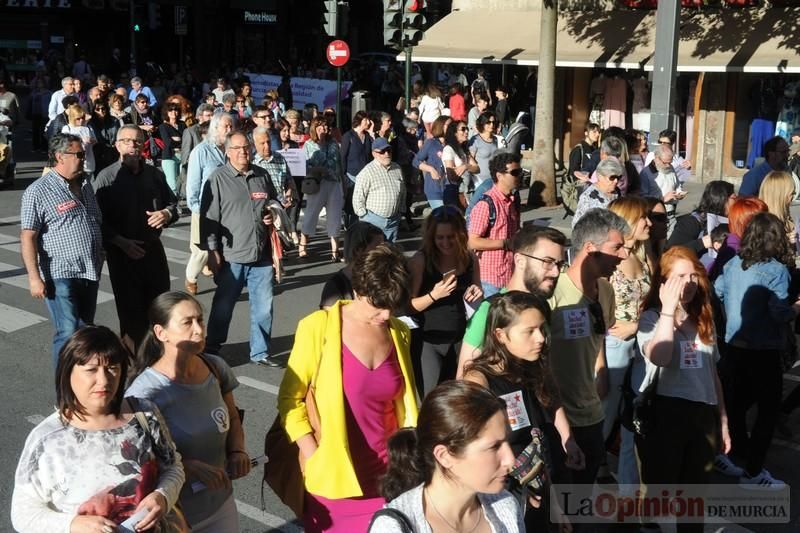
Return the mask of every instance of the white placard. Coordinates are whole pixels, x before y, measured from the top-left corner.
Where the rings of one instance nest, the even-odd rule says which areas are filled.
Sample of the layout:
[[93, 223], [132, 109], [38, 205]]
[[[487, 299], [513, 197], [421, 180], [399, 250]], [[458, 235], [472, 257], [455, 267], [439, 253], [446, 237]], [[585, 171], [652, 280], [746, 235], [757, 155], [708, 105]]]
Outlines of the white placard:
[[304, 150], [299, 148], [294, 148], [292, 149], [286, 149], [279, 152], [284, 158], [286, 161], [292, 176], [297, 177], [306, 176], [306, 159]]

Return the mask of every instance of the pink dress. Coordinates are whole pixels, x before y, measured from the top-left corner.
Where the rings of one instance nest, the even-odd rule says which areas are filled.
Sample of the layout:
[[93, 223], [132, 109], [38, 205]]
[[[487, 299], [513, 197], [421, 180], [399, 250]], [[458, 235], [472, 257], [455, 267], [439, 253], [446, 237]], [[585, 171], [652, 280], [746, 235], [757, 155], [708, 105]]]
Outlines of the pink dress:
[[304, 526], [307, 533], [326, 532], [350, 533], [366, 531], [373, 514], [384, 505], [385, 501], [379, 494], [379, 480], [386, 471], [388, 462], [387, 439], [399, 428], [393, 402], [404, 393], [404, 380], [393, 345], [385, 361], [372, 370], [368, 369], [353, 354], [346, 345], [342, 344], [343, 382], [348, 443], [354, 469], [364, 495], [360, 497], [334, 500], [307, 493]]
[[606, 80], [606, 89], [604, 95], [604, 127], [607, 128], [613, 126], [625, 128], [625, 119], [627, 99], [627, 82], [623, 79], [615, 76]]

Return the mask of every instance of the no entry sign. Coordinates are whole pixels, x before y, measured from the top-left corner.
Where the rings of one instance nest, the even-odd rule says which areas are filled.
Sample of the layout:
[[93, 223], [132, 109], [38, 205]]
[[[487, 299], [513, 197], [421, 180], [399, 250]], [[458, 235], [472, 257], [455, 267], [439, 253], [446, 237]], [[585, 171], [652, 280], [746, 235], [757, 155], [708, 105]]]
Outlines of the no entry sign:
[[332, 66], [341, 67], [347, 63], [350, 57], [350, 52], [348, 44], [341, 40], [335, 40], [328, 44], [326, 51], [326, 55], [327, 59]]

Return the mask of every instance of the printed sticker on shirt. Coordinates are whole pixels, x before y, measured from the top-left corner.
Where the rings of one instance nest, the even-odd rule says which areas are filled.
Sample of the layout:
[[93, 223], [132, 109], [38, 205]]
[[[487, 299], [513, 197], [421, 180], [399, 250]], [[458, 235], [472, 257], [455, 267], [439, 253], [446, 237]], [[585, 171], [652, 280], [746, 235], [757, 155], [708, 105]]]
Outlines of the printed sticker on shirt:
[[703, 367], [702, 357], [698, 350], [698, 343], [691, 341], [681, 341], [680, 346], [681, 346], [680, 369], [699, 369]]
[[56, 205], [56, 209], [59, 214], [62, 214], [78, 206], [77, 200], [70, 200]]
[[531, 425], [529, 416], [524, 403], [521, 391], [518, 391], [498, 396], [506, 402], [507, 417], [512, 431], [527, 427]]
[[564, 332], [564, 338], [569, 339], [583, 338], [590, 335], [590, 319], [588, 310], [585, 306], [581, 308], [564, 310], [563, 312]]
[[211, 417], [218, 429], [219, 433], [224, 433], [228, 431], [229, 427], [229, 421], [228, 412], [225, 407], [220, 406], [216, 408], [211, 411]]
[[268, 194], [265, 192], [251, 192], [251, 199], [254, 200], [265, 200], [268, 198]]

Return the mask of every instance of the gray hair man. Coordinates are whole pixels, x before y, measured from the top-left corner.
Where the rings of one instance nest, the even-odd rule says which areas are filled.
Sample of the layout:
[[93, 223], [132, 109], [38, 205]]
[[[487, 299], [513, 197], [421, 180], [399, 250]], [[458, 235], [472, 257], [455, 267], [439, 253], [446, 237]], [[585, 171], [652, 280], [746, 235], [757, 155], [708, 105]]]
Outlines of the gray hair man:
[[71, 95], [75, 92], [74, 80], [72, 77], [68, 76], [61, 79], [62, 89], [54, 92], [51, 96], [48, 108], [48, 116], [50, 121], [56, 118], [57, 115], [64, 112], [64, 107], [62, 103], [63, 97]]
[[85, 155], [80, 136], [58, 133], [50, 139], [49, 152], [51, 171], [33, 182], [23, 193], [21, 205], [21, 253], [28, 277], [31, 295], [37, 299], [44, 299], [55, 328], [52, 345], [52, 360], [54, 369], [57, 364], [59, 351], [70, 335], [81, 326], [94, 323], [98, 285], [102, 264], [101, 212], [96, 201], [95, 193], [83, 170]]
[[[255, 151], [252, 161], [253, 165], [263, 168], [268, 174], [284, 208], [290, 207], [299, 197], [296, 193], [295, 184], [287, 162], [281, 154], [272, 150], [271, 133], [267, 127], [260, 126], [253, 130], [252, 135]], [[294, 234], [294, 228], [290, 228], [290, 233]]]
[[272, 215], [267, 207], [270, 202], [277, 199], [277, 194], [266, 171], [259, 167], [250, 165], [250, 146], [246, 135], [235, 131], [227, 136], [225, 147], [228, 163], [211, 173], [203, 190], [200, 212], [200, 230], [202, 245], [208, 252], [208, 267], [214, 272], [217, 285], [209, 315], [206, 348], [211, 353], [218, 354], [222, 345], [226, 342], [233, 310], [243, 288], [247, 286], [250, 305], [250, 359], [252, 363], [269, 366], [279, 366], [278, 362], [269, 355], [272, 324], [273, 279], [274, 271], [270, 233], [273, 222]]
[[198, 106], [196, 110], [195, 116], [197, 123], [190, 126], [185, 129], [182, 135], [181, 144], [181, 169], [178, 188], [179, 192], [185, 183], [189, 157], [193, 149], [203, 141], [198, 128], [200, 124], [210, 121], [214, 114], [214, 106], [203, 103]]
[[135, 354], [149, 327], [148, 311], [153, 300], [160, 294], [170, 290], [169, 268], [160, 236], [163, 228], [179, 219], [177, 201], [162, 171], [151, 165], [146, 164], [142, 152], [145, 136], [144, 131], [134, 125], [123, 125], [117, 133], [115, 146], [120, 155], [119, 160], [101, 171], [93, 183], [97, 201], [103, 215], [102, 232], [111, 283], [123, 341]]
[[201, 194], [208, 177], [218, 168], [226, 165], [226, 155], [224, 149], [225, 138], [233, 129], [233, 119], [229, 114], [222, 112], [217, 112], [210, 120], [208, 133], [205, 140], [199, 144], [191, 151], [187, 168], [186, 189], [187, 205], [192, 214], [190, 230], [190, 246], [191, 254], [186, 269], [186, 276], [185, 287], [192, 295], [197, 293], [197, 277], [207, 262], [208, 256], [207, 252], [199, 247], [200, 240], [199, 219]]
[[572, 263], [559, 277], [554, 291], [548, 302], [552, 310], [550, 360], [552, 371], [560, 390], [562, 403], [576, 443], [585, 455], [585, 469], [572, 471], [562, 462], [555, 465], [553, 476], [555, 482], [592, 485], [605, 455], [603, 432], [604, 412], [602, 401], [608, 390], [608, 378], [605, 354], [605, 339], [607, 330], [615, 323], [615, 301], [613, 288], [607, 280], [628, 253], [624, 245], [624, 237], [630, 229], [624, 219], [607, 209], [590, 209], [574, 227], [572, 234]]

